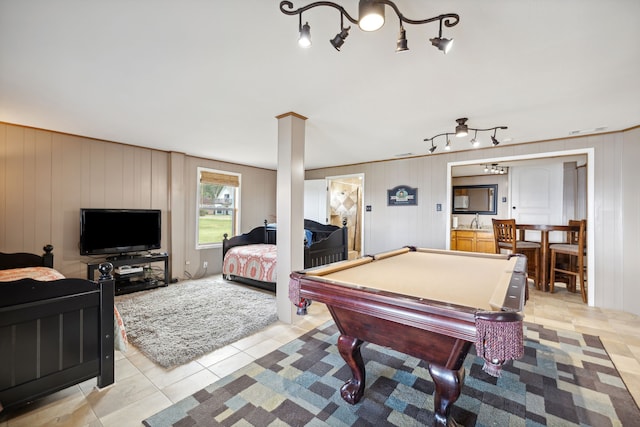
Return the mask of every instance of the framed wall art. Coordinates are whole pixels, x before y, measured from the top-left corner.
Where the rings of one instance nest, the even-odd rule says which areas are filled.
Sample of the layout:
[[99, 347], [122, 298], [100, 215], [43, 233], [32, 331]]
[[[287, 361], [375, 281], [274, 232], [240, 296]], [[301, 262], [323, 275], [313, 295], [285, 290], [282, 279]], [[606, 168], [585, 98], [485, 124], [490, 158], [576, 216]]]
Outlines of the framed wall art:
[[406, 185], [400, 185], [388, 190], [387, 191], [387, 202], [388, 206], [413, 206], [417, 205], [417, 189]]

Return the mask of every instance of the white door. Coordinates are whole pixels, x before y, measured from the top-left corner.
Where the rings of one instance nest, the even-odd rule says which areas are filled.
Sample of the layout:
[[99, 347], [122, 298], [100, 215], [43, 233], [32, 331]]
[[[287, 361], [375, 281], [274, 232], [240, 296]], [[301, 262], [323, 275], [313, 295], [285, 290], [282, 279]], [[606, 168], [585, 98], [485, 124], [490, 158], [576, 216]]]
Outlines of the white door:
[[305, 180], [304, 185], [304, 218], [313, 220], [322, 224], [328, 224], [327, 193], [327, 183], [325, 179], [318, 179], [316, 180]]
[[[517, 223], [530, 224], [563, 224], [563, 165], [562, 161], [554, 162], [545, 161], [539, 164], [512, 167], [509, 171], [510, 183], [511, 217], [515, 219]], [[539, 231], [527, 231], [526, 240], [540, 241]], [[563, 237], [561, 232], [551, 232], [549, 238], [550, 242], [561, 241]]]

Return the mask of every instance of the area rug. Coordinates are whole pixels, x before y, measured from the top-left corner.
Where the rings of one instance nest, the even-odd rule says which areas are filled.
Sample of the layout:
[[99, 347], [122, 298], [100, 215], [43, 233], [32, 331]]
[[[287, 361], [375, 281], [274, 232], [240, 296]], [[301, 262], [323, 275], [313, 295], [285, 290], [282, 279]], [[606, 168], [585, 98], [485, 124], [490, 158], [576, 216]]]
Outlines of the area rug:
[[116, 305], [122, 317], [130, 343], [156, 363], [166, 368], [170, 368], [186, 363], [212, 351], [259, 331], [277, 320], [275, 295], [265, 292], [226, 282], [219, 278], [207, 278], [172, 284], [166, 287], [119, 296], [115, 298]]
[[[182, 426], [265, 426], [269, 425], [358, 426], [423, 426], [433, 424], [433, 384], [424, 361], [370, 343], [363, 345], [362, 352], [366, 365], [366, 387], [363, 399], [357, 405], [349, 405], [340, 398], [339, 387], [352, 376], [336, 347], [338, 332], [333, 322], [328, 322], [260, 359], [143, 421], [149, 427]], [[465, 361], [466, 378], [461, 397], [454, 404], [451, 412], [456, 422], [466, 426], [638, 426], [640, 411], [621, 379], [598, 337], [565, 331], [557, 331], [534, 324], [526, 324], [525, 354], [523, 358], [506, 365], [500, 378], [491, 377], [482, 371], [483, 360], [471, 352]]]

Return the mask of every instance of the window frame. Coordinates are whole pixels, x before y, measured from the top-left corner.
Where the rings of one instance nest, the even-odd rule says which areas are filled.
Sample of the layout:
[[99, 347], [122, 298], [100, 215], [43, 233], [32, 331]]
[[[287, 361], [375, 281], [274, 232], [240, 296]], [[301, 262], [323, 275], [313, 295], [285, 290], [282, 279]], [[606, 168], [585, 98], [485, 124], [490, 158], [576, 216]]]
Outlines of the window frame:
[[200, 216], [201, 194], [201, 180], [202, 172], [232, 176], [237, 178], [238, 184], [235, 188], [234, 203], [234, 216], [232, 219], [232, 235], [237, 235], [240, 228], [241, 209], [240, 202], [241, 198], [242, 176], [240, 173], [232, 172], [206, 167], [197, 167], [196, 178], [196, 198], [195, 221], [195, 249], [197, 250], [217, 248], [222, 248], [222, 241], [203, 244], [199, 243], [199, 226]]

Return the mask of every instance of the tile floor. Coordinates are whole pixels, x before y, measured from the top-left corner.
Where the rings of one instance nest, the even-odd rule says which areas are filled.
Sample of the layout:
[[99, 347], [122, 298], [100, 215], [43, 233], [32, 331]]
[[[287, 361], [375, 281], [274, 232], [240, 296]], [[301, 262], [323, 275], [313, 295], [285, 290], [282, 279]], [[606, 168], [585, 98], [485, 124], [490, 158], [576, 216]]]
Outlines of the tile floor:
[[[133, 347], [125, 353], [116, 352], [116, 384], [103, 390], [95, 390], [95, 379], [56, 393], [14, 413], [8, 419], [0, 417], [0, 427], [29, 426], [115, 426], [119, 427], [141, 426], [141, 421], [187, 396], [286, 343], [331, 318], [323, 304], [312, 304], [308, 317], [300, 318], [294, 326], [278, 322], [258, 333], [202, 357], [188, 364], [169, 370], [158, 367]], [[640, 402], [640, 317], [626, 313], [589, 307], [582, 303], [579, 294], [568, 293], [564, 288], [557, 288], [554, 294], [544, 293], [531, 288], [529, 301], [525, 309], [526, 320], [559, 329], [566, 329], [600, 336], [605, 346], [636, 402]]]

